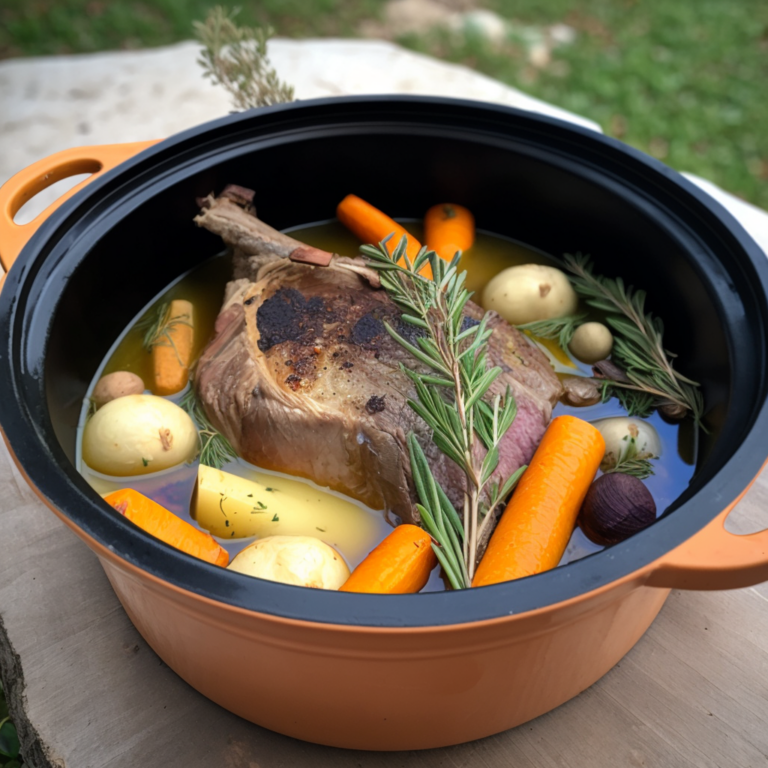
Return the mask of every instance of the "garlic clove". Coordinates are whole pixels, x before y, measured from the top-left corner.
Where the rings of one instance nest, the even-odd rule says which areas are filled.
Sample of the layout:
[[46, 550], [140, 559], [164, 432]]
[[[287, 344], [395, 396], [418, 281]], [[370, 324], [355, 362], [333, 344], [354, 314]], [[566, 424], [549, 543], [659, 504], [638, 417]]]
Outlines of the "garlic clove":
[[640, 479], [619, 472], [602, 475], [590, 486], [581, 509], [578, 522], [586, 536], [595, 543], [605, 545], [616, 544], [644, 529], [656, 520], [656, 504], [650, 492]]

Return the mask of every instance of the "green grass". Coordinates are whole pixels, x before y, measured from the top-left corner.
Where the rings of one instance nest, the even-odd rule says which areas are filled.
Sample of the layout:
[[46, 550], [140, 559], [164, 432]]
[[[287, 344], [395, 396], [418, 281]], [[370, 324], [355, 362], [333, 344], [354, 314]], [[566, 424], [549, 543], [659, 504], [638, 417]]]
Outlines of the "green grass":
[[576, 43], [555, 49], [551, 64], [540, 70], [528, 64], [523, 44], [511, 42], [496, 51], [479, 39], [456, 40], [446, 33], [402, 40], [410, 47], [471, 66], [549, 102], [597, 121], [605, 132], [655, 156], [677, 169], [693, 172], [762, 207], [768, 209], [768, 5], [764, 0], [629, 0], [547, 0], [498, 0], [490, 5], [503, 16], [529, 24], [568, 23], [579, 31]]
[[255, 2], [233, 2], [229, 0], [114, 0], [1, 0], [0, 5], [0, 59], [15, 56], [61, 54], [146, 47], [164, 45], [191, 38], [193, 21], [203, 19], [210, 7], [218, 4], [228, 8], [242, 7], [237, 20], [243, 25], [270, 24], [283, 36], [351, 36], [362, 19], [376, 16], [381, 5], [375, 0], [259, 0]]
[[2, 684], [0, 681], [0, 768], [19, 768], [22, 764], [19, 754], [19, 741], [15, 728], [9, 718], [9, 714]]

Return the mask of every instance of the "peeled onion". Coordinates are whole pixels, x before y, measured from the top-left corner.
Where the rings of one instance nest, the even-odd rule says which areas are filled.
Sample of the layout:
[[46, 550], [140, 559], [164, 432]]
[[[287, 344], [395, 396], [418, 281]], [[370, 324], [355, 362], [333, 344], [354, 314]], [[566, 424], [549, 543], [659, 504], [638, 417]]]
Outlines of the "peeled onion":
[[173, 402], [154, 395], [136, 394], [118, 398], [106, 403], [88, 421], [83, 432], [82, 449], [84, 462], [95, 471], [114, 476], [131, 476], [152, 473], [189, 461], [195, 456], [198, 446], [198, 433], [194, 423], [187, 413]]
[[304, 536], [271, 536], [256, 541], [241, 551], [229, 565], [229, 569], [251, 576], [292, 585], [322, 589], [337, 590], [349, 577], [350, 571], [342, 557], [336, 550], [317, 538]]
[[633, 459], [646, 459], [657, 458], [661, 455], [662, 447], [660, 438], [654, 427], [649, 423], [638, 418], [624, 417], [615, 417], [597, 420], [591, 423], [601, 432], [606, 445], [604, 458], [600, 467], [604, 471], [614, 468], [619, 458], [626, 455], [631, 443], [634, 444]]

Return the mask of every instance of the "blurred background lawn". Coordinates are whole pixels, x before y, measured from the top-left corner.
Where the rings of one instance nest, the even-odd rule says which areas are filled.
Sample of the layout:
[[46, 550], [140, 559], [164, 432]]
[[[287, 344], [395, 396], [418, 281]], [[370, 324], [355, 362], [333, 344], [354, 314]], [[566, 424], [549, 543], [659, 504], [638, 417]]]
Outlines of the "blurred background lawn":
[[[470, 66], [531, 94], [597, 121], [605, 132], [654, 155], [677, 169], [694, 172], [763, 208], [768, 208], [768, 0], [500, 0], [484, 0], [482, 6], [516, 23], [524, 32], [562, 22], [576, 31], [574, 42], [555, 48], [546, 62], [532, 63], [525, 40], [512, 38], [495, 45], [479, 34], [457, 35], [444, 30], [389, 36], [410, 48]], [[0, 1], [0, 58], [138, 48], [172, 43], [192, 37], [192, 21], [203, 18], [213, 2], [200, 0], [4, 0]], [[243, 0], [239, 22], [269, 24], [282, 36], [355, 36], [366, 22], [381, 22], [384, 4], [375, 0]], [[442, 0], [443, 4], [464, 10], [476, 4], [466, 0]]]
[[[497, 0], [483, 0], [482, 6], [517, 24], [524, 32], [562, 22], [576, 31], [574, 42], [555, 48], [545, 62], [532, 63], [527, 42], [513, 37], [495, 46], [478, 34], [458, 35], [442, 30], [388, 36], [410, 48], [471, 66], [531, 94], [597, 121], [605, 132], [654, 155], [674, 167], [699, 174], [763, 208], [768, 208], [768, 0]], [[203, 0], [0, 0], [0, 58], [138, 48], [171, 43], [192, 37], [192, 21], [203, 18], [212, 2]], [[281, 36], [355, 36], [366, 22], [382, 22], [384, 3], [374, 0], [243, 0], [240, 23], [271, 24]], [[467, 0], [442, 0], [443, 4], [464, 10], [480, 5]], [[386, 24], [380, 24], [381, 33], [387, 36]]]

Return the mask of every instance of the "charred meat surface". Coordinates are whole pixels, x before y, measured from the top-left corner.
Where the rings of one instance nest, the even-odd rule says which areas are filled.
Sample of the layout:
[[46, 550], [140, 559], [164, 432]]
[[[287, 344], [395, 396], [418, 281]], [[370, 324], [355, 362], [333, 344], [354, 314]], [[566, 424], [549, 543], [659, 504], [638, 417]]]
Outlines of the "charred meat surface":
[[[262, 467], [304, 477], [344, 493], [405, 522], [418, 522], [406, 437], [413, 430], [423, 446], [435, 476], [457, 508], [462, 506], [464, 487], [463, 473], [437, 450], [423, 421], [406, 404], [415, 394], [411, 381], [400, 371], [400, 363], [412, 368], [419, 364], [386, 333], [385, 321], [412, 337], [418, 329], [400, 322], [400, 312], [379, 287], [378, 276], [361, 259], [318, 253], [307, 262], [303, 244], [268, 227], [234, 199], [208, 198], [195, 222], [222, 237], [234, 252], [234, 278], [228, 285], [214, 336], [198, 363], [195, 385], [207, 415], [245, 460]], [[546, 357], [500, 317], [492, 313], [488, 360], [504, 370], [490, 391], [503, 393], [508, 384], [517, 400], [517, 417], [501, 446], [497, 478], [505, 477], [530, 460], [550, 420], [552, 408], [563, 390]], [[466, 322], [478, 322], [484, 311], [470, 302]]]

